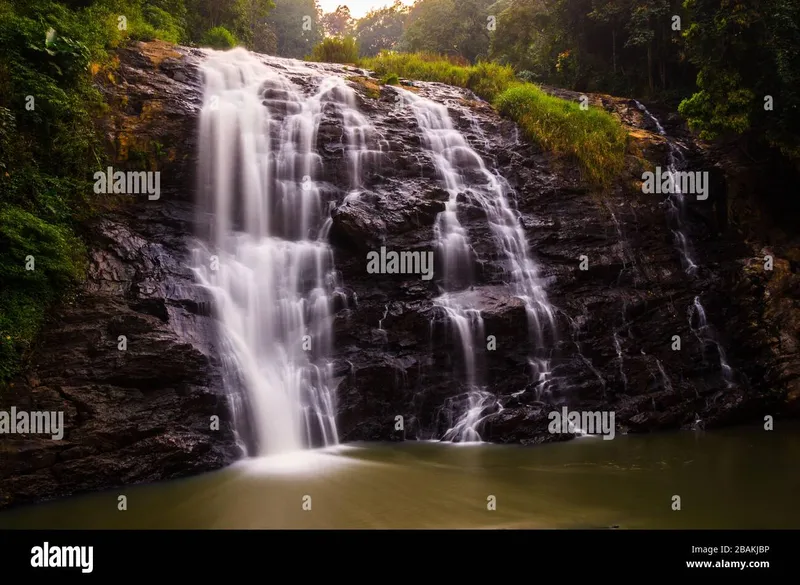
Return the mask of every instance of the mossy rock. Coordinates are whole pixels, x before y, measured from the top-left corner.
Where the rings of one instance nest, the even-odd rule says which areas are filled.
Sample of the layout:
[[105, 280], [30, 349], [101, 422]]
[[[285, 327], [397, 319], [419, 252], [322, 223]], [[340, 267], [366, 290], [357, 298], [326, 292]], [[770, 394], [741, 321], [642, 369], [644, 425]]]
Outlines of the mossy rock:
[[381, 87], [376, 80], [360, 76], [352, 76], [347, 78], [347, 80], [360, 86], [363, 90], [366, 96], [372, 99], [379, 99], [381, 95]]

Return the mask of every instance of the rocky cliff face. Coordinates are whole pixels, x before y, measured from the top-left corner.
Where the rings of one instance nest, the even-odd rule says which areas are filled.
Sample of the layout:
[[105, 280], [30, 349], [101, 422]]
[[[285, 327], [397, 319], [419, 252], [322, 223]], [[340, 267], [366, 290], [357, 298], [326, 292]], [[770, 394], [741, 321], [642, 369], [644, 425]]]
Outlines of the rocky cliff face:
[[[702, 425], [706, 428], [792, 412], [799, 390], [797, 276], [789, 262], [776, 256], [774, 271], [763, 270], [763, 248], [721, 223], [730, 183], [719, 171], [708, 201], [691, 203], [685, 229], [694, 246], [698, 271], [690, 278], [682, 268], [660, 195], [644, 194], [637, 182], [646, 166], [665, 165], [669, 146], [631, 100], [593, 95], [593, 102], [617, 113], [631, 129], [629, 172], [610, 193], [587, 190], [573, 164], [556, 160], [520, 139], [516, 127], [465, 90], [418, 82], [412, 90], [447, 106], [454, 121], [483, 159], [511, 184], [530, 247], [549, 283], [548, 294], [557, 311], [558, 331], [548, 343], [546, 355], [536, 355], [528, 336], [524, 305], [504, 287], [507, 276], [481, 209], [464, 202], [460, 218], [481, 261], [475, 269], [487, 335], [495, 336], [496, 349], [482, 353], [486, 385], [504, 407], [487, 416], [480, 433], [488, 441], [530, 443], [570, 438], [546, 432], [553, 406], [615, 411], [620, 431], [637, 432]], [[114, 203], [88, 231], [93, 246], [91, 271], [82, 298], [60, 310], [43, 336], [27, 377], [16, 384], [17, 396], [0, 398], [0, 406], [68, 411], [65, 441], [14, 439], [5, 442], [0, 477], [0, 506], [88, 490], [187, 475], [224, 466], [238, 455], [220, 375], [212, 306], [193, 284], [188, 255], [193, 228], [192, 179], [196, 153], [196, 122], [201, 95], [197, 52], [150, 42], [122, 50], [113, 83], [103, 83], [114, 107], [104, 126], [117, 167], [161, 169], [162, 198]], [[464, 409], [463, 359], [449, 322], [435, 306], [438, 279], [367, 274], [367, 252], [383, 247], [396, 250], [433, 250], [433, 225], [447, 198], [411, 114], [396, 107], [394, 89], [375, 85], [350, 68], [322, 64], [319, 68], [347, 77], [360, 96], [359, 107], [387, 139], [382, 161], [366, 171], [362, 197], [344, 202], [347, 174], [340, 119], [324, 115], [318, 137], [326, 190], [335, 207], [330, 237], [347, 298], [336, 307], [334, 354], [340, 441], [438, 438]], [[530, 365], [536, 358], [549, 358], [553, 369], [547, 389], [540, 387]], [[717, 343], [699, 334], [694, 298], [700, 298]], [[700, 167], [707, 162], [687, 137], [677, 133]], [[722, 373], [719, 347], [733, 370], [728, 381]], [[127, 336], [127, 351], [118, 350], [119, 335]], [[395, 430], [396, 416], [404, 417], [404, 430]], [[220, 430], [211, 430], [214, 415], [220, 418]]]
[[151, 201], [145, 196], [94, 195], [103, 210], [86, 231], [90, 251], [90, 265], [84, 289], [75, 301], [58, 308], [38, 342], [27, 375], [13, 384], [12, 393], [0, 396], [0, 410], [63, 411], [65, 431], [63, 441], [35, 435], [3, 435], [0, 450], [0, 507], [64, 496], [68, 494], [178, 477], [221, 467], [238, 456], [214, 344], [215, 329], [202, 293], [194, 284], [189, 255], [193, 216], [191, 176], [195, 134], [194, 120], [200, 104], [199, 79], [192, 71], [192, 56], [157, 45], [121, 50], [119, 68], [101, 75], [112, 106], [110, 117], [102, 122], [115, 170], [161, 170], [161, 199]]
[[[465, 209], [467, 230], [485, 264], [479, 267], [486, 331], [497, 338], [497, 350], [485, 352], [488, 387], [501, 397], [504, 411], [488, 416], [481, 436], [489, 441], [532, 443], [569, 438], [547, 433], [547, 415], [556, 404], [587, 410], [613, 410], [623, 432], [731, 424], [786, 412], [794, 402], [797, 328], [771, 317], [769, 286], [787, 290], [787, 264], [780, 260], [773, 271], [764, 270], [763, 258], [734, 231], [719, 229], [717, 208], [725, 205], [726, 176], [706, 161], [686, 135], [676, 137], [691, 156], [690, 169], [709, 171], [712, 187], [708, 201], [691, 201], [683, 228], [693, 247], [693, 258], [699, 267], [691, 277], [683, 269], [661, 195], [645, 194], [641, 188], [642, 171], [658, 165], [666, 169], [669, 149], [666, 141], [632, 100], [592, 95], [593, 103], [618, 114], [630, 130], [629, 172], [612, 192], [596, 193], [583, 187], [576, 170], [519, 141], [515, 127], [466, 92], [433, 84], [418, 84], [420, 94], [447, 104], [469, 142], [514, 188], [529, 243], [550, 282], [547, 293], [559, 312], [558, 334], [548, 355], [554, 365], [549, 390], [542, 395], [529, 366], [533, 350], [526, 338], [524, 308], [502, 287], [503, 273], [480, 209]], [[400, 439], [391, 424], [397, 414], [413, 422], [405, 438], [441, 436], [448, 424], [451, 399], [458, 393], [459, 350], [445, 319], [431, 307], [435, 289], [416, 282], [396, 282], [364, 274], [362, 256], [347, 251], [337, 262], [359, 298], [358, 310], [341, 312], [337, 339], [350, 370], [339, 388], [341, 433], [348, 439]], [[418, 155], [405, 124], [396, 122], [390, 134], [401, 137], [385, 172], [377, 168], [366, 188], [379, 194], [360, 208], [339, 207], [333, 219], [352, 247], [405, 249], [430, 246], [432, 217], [415, 213], [423, 199], [429, 207], [443, 197], [426, 174], [433, 164]], [[699, 298], [709, 325], [701, 332], [695, 299]], [[781, 294], [784, 309], [796, 316], [797, 303]], [[720, 358], [732, 366], [726, 381]], [[580, 96], [553, 90], [568, 100]], [[374, 116], [392, 123], [391, 113]], [[381, 109], [381, 100], [368, 107]]]

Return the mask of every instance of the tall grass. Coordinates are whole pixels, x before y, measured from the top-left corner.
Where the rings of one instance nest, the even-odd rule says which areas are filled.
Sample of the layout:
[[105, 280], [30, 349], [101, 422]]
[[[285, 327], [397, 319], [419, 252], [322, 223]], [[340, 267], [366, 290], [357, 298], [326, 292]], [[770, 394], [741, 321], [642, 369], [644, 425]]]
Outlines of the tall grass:
[[329, 37], [313, 48], [312, 52], [306, 59], [309, 61], [334, 63], [345, 64], [355, 64], [358, 60], [360, 51], [358, 43], [354, 38], [348, 37], [343, 38]]
[[583, 111], [579, 104], [551, 96], [532, 83], [519, 81], [511, 67], [489, 62], [481, 62], [475, 65], [466, 65], [441, 56], [427, 53], [410, 54], [386, 52], [376, 57], [361, 60], [359, 65], [383, 76], [394, 74], [404, 78], [444, 83], [469, 89], [493, 104], [501, 115], [507, 116], [518, 124], [528, 138], [544, 149], [576, 161], [590, 183], [607, 188], [623, 170], [626, 144], [626, 133], [617, 119], [603, 110], [592, 107]]

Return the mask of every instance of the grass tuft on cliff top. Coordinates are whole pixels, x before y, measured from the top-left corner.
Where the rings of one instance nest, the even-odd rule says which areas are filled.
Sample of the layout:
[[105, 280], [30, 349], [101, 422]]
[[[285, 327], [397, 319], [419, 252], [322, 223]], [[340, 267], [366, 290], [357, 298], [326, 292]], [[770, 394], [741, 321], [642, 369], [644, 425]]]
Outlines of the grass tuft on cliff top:
[[604, 110], [593, 107], [583, 111], [577, 103], [550, 96], [534, 84], [519, 81], [511, 67], [489, 62], [480, 62], [475, 65], [469, 65], [444, 56], [427, 53], [402, 53], [384, 52], [376, 57], [363, 59], [359, 65], [381, 76], [395, 75], [403, 78], [444, 83], [469, 89], [482, 98], [492, 103], [501, 115], [507, 116], [518, 124], [528, 138], [543, 149], [577, 162], [587, 180], [593, 185], [608, 187], [623, 170], [626, 145], [626, 133], [618, 120]]

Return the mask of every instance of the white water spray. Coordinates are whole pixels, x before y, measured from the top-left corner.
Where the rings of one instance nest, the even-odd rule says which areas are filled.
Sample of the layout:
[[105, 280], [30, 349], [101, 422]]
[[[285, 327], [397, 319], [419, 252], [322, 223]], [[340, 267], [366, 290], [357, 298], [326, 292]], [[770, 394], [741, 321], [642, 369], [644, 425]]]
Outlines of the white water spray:
[[[668, 214], [676, 227], [673, 231], [677, 247], [680, 252], [683, 265], [687, 273], [693, 276], [697, 273], [698, 266], [693, 259], [691, 253], [691, 244], [683, 229], [685, 221], [686, 200], [684, 194], [680, 192], [680, 185], [676, 181], [675, 192], [667, 198]], [[710, 343], [714, 345], [718, 352], [721, 372], [724, 381], [729, 388], [733, 385], [733, 370], [728, 363], [725, 351], [721, 343], [717, 340], [716, 333], [707, 322], [705, 310], [698, 297], [694, 297], [693, 305], [689, 309], [689, 319], [691, 329], [703, 344]], [[669, 147], [668, 170], [672, 173], [676, 173], [685, 163], [685, 159], [681, 151], [669, 137], [659, 120], [641, 103], [634, 100], [637, 106], [655, 125], [660, 135], [664, 137]], [[692, 314], [697, 314], [699, 323], [696, 328], [692, 323]]]
[[712, 345], [716, 348], [719, 360], [720, 369], [722, 373], [723, 379], [729, 387], [733, 385], [733, 371], [727, 360], [727, 356], [721, 343], [717, 340], [717, 336], [716, 332], [708, 322], [704, 308], [700, 301], [700, 297], [696, 296], [693, 303], [688, 310], [688, 318], [690, 328], [698, 340], [704, 348], [708, 344]]
[[[327, 76], [309, 66], [287, 61], [281, 68], [269, 66], [265, 58], [237, 49], [226, 52], [209, 51], [202, 68], [205, 78], [205, 97], [200, 119], [198, 185], [199, 228], [208, 245], [200, 244], [196, 254], [198, 280], [212, 292], [225, 346], [226, 384], [232, 390], [243, 384], [255, 446], [250, 456], [292, 452], [314, 446], [330, 446], [338, 443], [329, 357], [332, 343], [332, 297], [338, 292], [332, 252], [326, 240], [329, 212], [316, 181], [322, 164], [316, 149], [317, 130], [325, 108], [338, 110], [348, 138], [353, 186], [357, 186], [364, 158], [373, 154], [367, 146], [368, 130], [355, 108], [353, 92], [340, 78]], [[286, 70], [294, 68], [317, 89], [311, 96], [290, 80]]]
[[[691, 275], [695, 273], [698, 267], [694, 260], [690, 242], [683, 229], [685, 221], [686, 205], [685, 195], [680, 191], [680, 181], [675, 181], [674, 192], [667, 197], [664, 202], [667, 207], [667, 214], [674, 227], [672, 231], [676, 246], [680, 253], [683, 266], [686, 272]], [[637, 106], [655, 125], [660, 135], [665, 138], [669, 149], [668, 160], [668, 170], [674, 177], [685, 163], [685, 158], [680, 150], [673, 141], [668, 139], [666, 131], [658, 119], [642, 104], [634, 99]]]
[[[497, 409], [499, 402], [488, 400], [475, 367], [478, 345], [475, 340], [483, 340], [483, 321], [479, 307], [480, 293], [466, 288], [472, 283], [472, 265], [474, 253], [469, 244], [468, 235], [458, 219], [458, 199], [465, 196], [483, 208], [493, 235], [506, 262], [512, 293], [523, 301], [528, 318], [530, 333], [538, 349], [543, 349], [545, 329], [555, 333], [555, 313], [548, 300], [537, 266], [530, 255], [523, 227], [508, 201], [503, 179], [489, 170], [480, 156], [468, 143], [463, 134], [456, 129], [446, 107], [401, 88], [399, 92], [404, 103], [412, 108], [423, 136], [423, 140], [449, 196], [445, 209], [437, 218], [435, 237], [444, 272], [442, 283], [444, 292], [437, 300], [457, 332], [466, 366], [466, 382], [469, 389], [469, 405], [461, 420], [445, 433], [445, 440], [478, 441], [477, 427], [486, 417], [487, 408]], [[536, 374], [542, 386], [546, 385], [550, 365], [544, 360], [536, 360]]]

